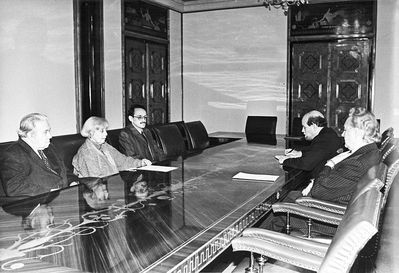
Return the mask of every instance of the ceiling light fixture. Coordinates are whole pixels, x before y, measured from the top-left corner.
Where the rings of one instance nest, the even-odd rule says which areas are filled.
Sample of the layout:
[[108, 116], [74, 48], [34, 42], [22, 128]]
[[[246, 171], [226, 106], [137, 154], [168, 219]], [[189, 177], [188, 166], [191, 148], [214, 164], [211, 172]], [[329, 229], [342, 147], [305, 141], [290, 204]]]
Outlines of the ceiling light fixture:
[[262, 1], [264, 6], [270, 10], [272, 6], [277, 9], [282, 8], [284, 12], [285, 15], [287, 15], [289, 6], [296, 5], [298, 6], [302, 4], [308, 4], [309, 0], [258, 0], [258, 2], [261, 2]]

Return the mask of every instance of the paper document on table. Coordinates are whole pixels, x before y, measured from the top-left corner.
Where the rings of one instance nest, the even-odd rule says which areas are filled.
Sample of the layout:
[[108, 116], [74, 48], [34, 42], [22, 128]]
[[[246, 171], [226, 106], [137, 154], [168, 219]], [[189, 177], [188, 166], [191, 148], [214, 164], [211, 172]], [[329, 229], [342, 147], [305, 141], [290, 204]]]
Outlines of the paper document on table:
[[136, 169], [141, 170], [152, 171], [161, 172], [169, 172], [173, 170], [177, 169], [177, 167], [164, 166], [154, 165], [147, 165], [149, 166], [144, 166]]
[[279, 177], [275, 175], [258, 174], [254, 174], [242, 172], [240, 172], [233, 176], [233, 179], [241, 180], [245, 180], [264, 181], [269, 181], [273, 182]]

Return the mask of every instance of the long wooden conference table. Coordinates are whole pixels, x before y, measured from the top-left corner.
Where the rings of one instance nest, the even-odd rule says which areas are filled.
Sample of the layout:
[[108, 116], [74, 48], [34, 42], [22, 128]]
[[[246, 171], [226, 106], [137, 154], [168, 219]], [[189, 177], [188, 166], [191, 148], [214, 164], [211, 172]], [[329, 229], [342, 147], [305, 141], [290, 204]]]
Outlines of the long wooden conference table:
[[[229, 247], [232, 239], [239, 235], [243, 229], [253, 225], [270, 210], [271, 205], [298, 183], [297, 174], [285, 174], [273, 156], [283, 152], [285, 145], [283, 139], [278, 139], [278, 145], [249, 144], [244, 139], [210, 148], [195, 156], [170, 162], [166, 165], [178, 168], [169, 172], [138, 171], [125, 172], [105, 178], [82, 181], [79, 185], [34, 197], [4, 206], [0, 212], [0, 257], [1, 271], [14, 272], [198, 272]], [[259, 182], [231, 179], [237, 172], [277, 175], [280, 177], [274, 182]]]

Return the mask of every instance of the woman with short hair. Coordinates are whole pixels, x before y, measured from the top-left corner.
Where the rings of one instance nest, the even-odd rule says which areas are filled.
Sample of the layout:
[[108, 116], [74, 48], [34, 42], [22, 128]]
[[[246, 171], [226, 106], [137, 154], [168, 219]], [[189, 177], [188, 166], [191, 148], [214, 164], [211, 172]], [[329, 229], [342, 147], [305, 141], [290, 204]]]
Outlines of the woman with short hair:
[[80, 177], [102, 177], [111, 175], [119, 172], [120, 171], [144, 166], [151, 165], [151, 161], [144, 159], [141, 160], [126, 156], [121, 153], [112, 146], [105, 142], [107, 135], [108, 122], [105, 118], [93, 116], [85, 121], [80, 135], [87, 138], [74, 157], [72, 163], [74, 167], [74, 173]]

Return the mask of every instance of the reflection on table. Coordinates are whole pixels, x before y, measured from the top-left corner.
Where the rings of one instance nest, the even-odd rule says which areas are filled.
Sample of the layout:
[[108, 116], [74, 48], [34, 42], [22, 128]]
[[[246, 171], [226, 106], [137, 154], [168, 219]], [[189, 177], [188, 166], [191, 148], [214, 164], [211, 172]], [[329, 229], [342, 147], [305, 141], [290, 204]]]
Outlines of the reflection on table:
[[[164, 163], [179, 168], [169, 173], [143, 171], [125, 172], [105, 178], [85, 178], [78, 186], [45, 194], [4, 206], [0, 214], [0, 261], [2, 270], [18, 272], [183, 272], [198, 272], [230, 245], [231, 240], [239, 234], [245, 227], [252, 225], [270, 209], [270, 205], [295, 184], [295, 175], [291, 178], [287, 179], [273, 156], [283, 152], [284, 146], [280, 139], [277, 146], [254, 144], [247, 144], [244, 139], [208, 149], [190, 158]], [[262, 182], [234, 181], [230, 178], [240, 171], [254, 173], [281, 175], [276, 182]]]

